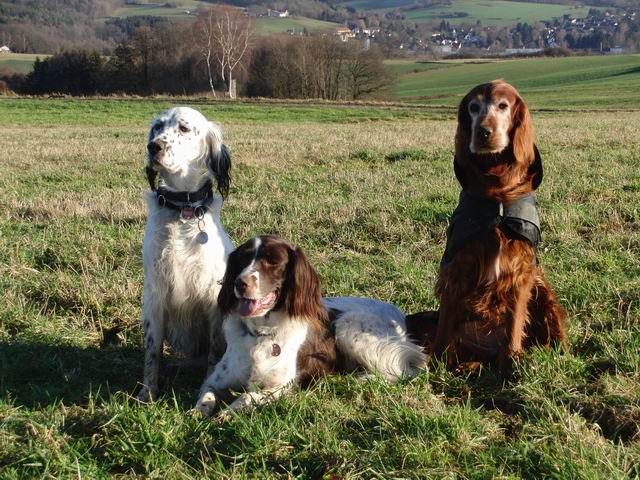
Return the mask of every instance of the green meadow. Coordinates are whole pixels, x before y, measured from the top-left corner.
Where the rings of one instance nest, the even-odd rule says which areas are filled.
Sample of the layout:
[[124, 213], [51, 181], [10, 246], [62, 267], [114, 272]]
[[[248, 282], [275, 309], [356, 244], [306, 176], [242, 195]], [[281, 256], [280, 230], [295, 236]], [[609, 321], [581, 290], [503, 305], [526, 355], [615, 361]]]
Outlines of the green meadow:
[[33, 54], [11, 53], [6, 54], [0, 54], [0, 74], [11, 74], [15, 73], [28, 74], [33, 68], [33, 64], [37, 58], [44, 59], [50, 55], [44, 54]]
[[292, 29], [300, 32], [304, 30], [310, 32], [329, 31], [337, 29], [340, 25], [335, 23], [298, 16], [292, 16], [284, 18], [263, 17], [256, 20], [256, 30], [258, 34], [271, 34], [284, 33]]
[[590, 8], [586, 6], [561, 5], [542, 2], [538, 3], [500, 0], [453, 0], [447, 5], [436, 5], [425, 8], [421, 8], [416, 0], [350, 0], [342, 3], [361, 10], [378, 11], [382, 13], [399, 8], [405, 9], [403, 13], [407, 20], [419, 23], [440, 22], [444, 19], [451, 24], [469, 23], [474, 24], [479, 21], [485, 26], [493, 26], [508, 25], [519, 22], [533, 23], [548, 20], [568, 14], [575, 17], [584, 17]]
[[115, 10], [110, 15], [116, 17], [141, 16], [159, 16], [183, 19], [195, 18], [199, 9], [211, 8], [212, 4], [208, 2], [197, 0], [179, 0], [174, 2], [140, 2], [137, 4], [126, 4]]
[[498, 60], [482, 60], [427, 62], [393, 61], [388, 65], [398, 76], [397, 81], [393, 86], [391, 92], [393, 96], [406, 101], [438, 105], [456, 105], [467, 91], [475, 85], [501, 78], [511, 83], [521, 91], [530, 105], [536, 108], [618, 108], [629, 109], [640, 108], [640, 55], [622, 55], [618, 56], [584, 56], [553, 58], [537, 58]]
[[[516, 363], [513, 376], [503, 383], [489, 368], [469, 375], [452, 374], [437, 367], [391, 387], [376, 378], [366, 382], [349, 375], [322, 379], [308, 389], [297, 389], [274, 403], [226, 421], [205, 420], [190, 413], [205, 371], [169, 354], [164, 369], [163, 395], [151, 405], [134, 400], [142, 376], [143, 354], [140, 316], [143, 278], [141, 252], [146, 215], [143, 199], [146, 132], [152, 116], [174, 104], [191, 104], [222, 126], [233, 157], [233, 187], [221, 213], [224, 225], [236, 245], [259, 233], [276, 233], [302, 247], [321, 276], [324, 295], [369, 296], [396, 303], [405, 313], [435, 308], [434, 286], [449, 216], [456, 204], [459, 188], [452, 171], [452, 141], [456, 125], [454, 107], [213, 102], [200, 99], [46, 99], [0, 98], [0, 291], [0, 478], [548, 478], [625, 479], [640, 475], [640, 111], [590, 111], [592, 102], [582, 103], [573, 110], [533, 111], [533, 118], [546, 177], [538, 193], [543, 235], [539, 259], [567, 314], [570, 347], [567, 352], [533, 350]], [[457, 92], [447, 88], [451, 106]]]

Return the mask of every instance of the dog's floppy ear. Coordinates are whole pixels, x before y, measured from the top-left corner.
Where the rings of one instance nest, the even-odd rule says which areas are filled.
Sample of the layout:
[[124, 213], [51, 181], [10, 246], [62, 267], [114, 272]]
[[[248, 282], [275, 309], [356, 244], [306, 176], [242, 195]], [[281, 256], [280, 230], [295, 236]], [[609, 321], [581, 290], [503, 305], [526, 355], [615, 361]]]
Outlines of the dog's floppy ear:
[[151, 190], [154, 191], [157, 189], [156, 181], [157, 181], [158, 172], [153, 169], [150, 165], [147, 165], [145, 169], [146, 176]]
[[541, 156], [536, 145], [534, 143], [534, 153], [535, 157], [533, 162], [529, 168], [528, 172], [532, 179], [532, 186], [533, 190], [536, 190], [542, 182], [544, 173], [542, 163]]
[[222, 134], [220, 128], [210, 121], [206, 137], [208, 152], [206, 161], [207, 167], [215, 178], [217, 183], [217, 189], [224, 199], [228, 195], [230, 184], [231, 157], [228, 148], [222, 142]]
[[[145, 169], [145, 173], [151, 190], [154, 191], [157, 189], [157, 182], [158, 172], [153, 169], [151, 165], [151, 159], [147, 151], [147, 161]], [[153, 140], [153, 127], [157, 121], [154, 120], [148, 134], [147, 144]]]
[[222, 286], [217, 299], [218, 306], [223, 314], [227, 314], [237, 305], [238, 301], [234, 291], [234, 284], [235, 280], [240, 273], [237, 260], [238, 256], [236, 249], [229, 255], [226, 270], [222, 282]]
[[513, 153], [515, 158], [521, 165], [530, 166], [535, 160], [534, 143], [534, 139], [532, 122], [528, 107], [521, 97], [518, 96], [517, 99], [512, 122], [512, 135]]
[[324, 318], [326, 314], [325, 308], [322, 304], [320, 282], [319, 277], [317, 273], [310, 264], [302, 250], [298, 247], [289, 249], [289, 259], [287, 267], [287, 273], [284, 292], [286, 296], [284, 300], [284, 306], [289, 316], [296, 318]]
[[468, 107], [468, 102], [469, 94], [461, 100], [458, 109], [458, 119], [457, 128], [455, 136], [455, 146], [454, 169], [456, 177], [463, 188], [466, 188], [466, 183], [464, 169], [471, 155], [470, 145], [472, 132], [471, 133], [472, 122]]

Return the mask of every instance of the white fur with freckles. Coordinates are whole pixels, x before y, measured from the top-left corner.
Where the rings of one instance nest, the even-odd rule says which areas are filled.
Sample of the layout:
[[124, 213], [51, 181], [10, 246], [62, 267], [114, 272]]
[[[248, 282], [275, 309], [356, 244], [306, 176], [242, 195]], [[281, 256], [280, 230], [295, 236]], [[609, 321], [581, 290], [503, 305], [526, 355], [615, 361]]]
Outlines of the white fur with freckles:
[[426, 368], [426, 358], [420, 347], [408, 340], [405, 317], [399, 309], [394, 305], [373, 299], [348, 297], [324, 298], [325, 307], [344, 312], [335, 320], [335, 329], [336, 347], [352, 367], [360, 367], [369, 372], [377, 372], [386, 380], [391, 383], [395, 382], [403, 376], [414, 377], [420, 370]]
[[[244, 318], [234, 313], [225, 318], [223, 327], [228, 349], [202, 387], [196, 409], [206, 416], [211, 416], [221, 401], [229, 397], [229, 391], [243, 390], [242, 394], [220, 413], [220, 417], [228, 417], [231, 412], [266, 403], [279, 397], [296, 383], [298, 354], [308, 333], [308, 320], [291, 318], [281, 311], [272, 311], [267, 316]], [[336, 346], [351, 368], [359, 367], [369, 372], [379, 372], [387, 381], [394, 382], [403, 376], [413, 376], [426, 367], [426, 357], [421, 348], [408, 340], [404, 315], [393, 305], [372, 299], [344, 297], [324, 298], [325, 306], [342, 311], [335, 321]], [[277, 356], [273, 355], [274, 344], [278, 345], [281, 353]], [[247, 333], [248, 329], [259, 334], [256, 336]]]
[[[222, 225], [220, 217], [222, 198], [217, 195], [203, 217], [204, 228], [209, 240], [202, 245], [196, 241], [199, 230], [197, 219], [181, 220], [180, 212], [159, 206], [155, 194], [150, 192], [146, 195], [148, 215], [143, 248], [144, 283], [143, 321], [145, 332], [145, 363], [143, 385], [138, 397], [144, 401], [157, 396], [159, 370], [163, 344], [165, 340], [176, 350], [192, 358], [208, 356], [210, 368], [224, 350], [224, 339], [221, 334], [221, 317], [216, 301], [229, 254], [233, 246]], [[190, 108], [180, 107], [166, 111], [153, 124], [162, 126], [150, 130], [149, 141], [160, 138], [171, 146], [154, 167], [160, 176], [160, 181], [165, 188], [182, 191], [197, 191], [212, 175], [205, 163], [210, 153], [219, 154], [222, 147], [222, 137], [219, 127], [209, 122], [198, 112]], [[189, 133], [180, 132], [179, 125], [189, 125]]]
[[[205, 415], [210, 416], [216, 408], [220, 397], [226, 397], [229, 390], [243, 390], [242, 394], [229, 405], [222, 415], [238, 410], [265, 403], [279, 397], [294, 384], [297, 376], [297, 359], [298, 353], [307, 336], [308, 324], [307, 320], [290, 318], [282, 312], [277, 311], [261, 317], [243, 318], [234, 313], [225, 318], [223, 328], [228, 348], [212, 373], [205, 381], [201, 389], [196, 409]], [[256, 335], [249, 334], [247, 329], [260, 334]], [[274, 355], [274, 347], [279, 349], [278, 355]]]

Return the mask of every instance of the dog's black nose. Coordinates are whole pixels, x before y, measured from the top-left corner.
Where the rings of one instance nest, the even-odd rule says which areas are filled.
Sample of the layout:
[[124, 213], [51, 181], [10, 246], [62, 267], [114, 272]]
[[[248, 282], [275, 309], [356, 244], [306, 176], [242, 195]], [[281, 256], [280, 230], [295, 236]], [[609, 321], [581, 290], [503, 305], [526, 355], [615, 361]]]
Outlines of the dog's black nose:
[[165, 146], [165, 142], [163, 142], [159, 140], [155, 140], [153, 141], [148, 143], [147, 147], [148, 151], [151, 155], [155, 155], [163, 150]]
[[491, 136], [492, 132], [492, 130], [491, 129], [486, 127], [480, 126], [478, 129], [478, 133], [481, 138], [486, 140], [487, 139]]
[[234, 282], [234, 284], [236, 291], [240, 294], [244, 294], [248, 286], [248, 285], [241, 277], [237, 277]]

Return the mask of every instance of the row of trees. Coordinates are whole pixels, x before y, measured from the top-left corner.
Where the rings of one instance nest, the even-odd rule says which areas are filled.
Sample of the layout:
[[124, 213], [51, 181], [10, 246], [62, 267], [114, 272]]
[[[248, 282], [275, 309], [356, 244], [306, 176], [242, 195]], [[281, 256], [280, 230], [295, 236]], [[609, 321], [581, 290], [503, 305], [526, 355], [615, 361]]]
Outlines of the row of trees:
[[252, 21], [235, 9], [222, 7], [211, 9], [201, 14], [196, 23], [191, 25], [163, 23], [156, 27], [142, 26], [135, 29], [130, 37], [120, 43], [110, 57], [104, 57], [95, 51], [67, 50], [35, 63], [33, 71], [25, 77], [15, 76], [4, 79], [13, 91], [31, 94], [62, 93], [81, 95], [120, 93], [143, 94], [191, 94], [209, 91], [213, 95], [225, 94], [234, 98], [236, 80], [246, 94], [253, 96], [300, 98], [353, 99], [376, 94], [392, 81], [382, 63], [382, 55], [377, 49], [365, 50], [360, 42], [343, 43], [335, 36], [286, 36], [262, 38], [258, 46], [252, 43]]
[[[0, 2], [0, 40], [3, 45], [9, 45], [14, 51], [26, 53], [56, 53], [62, 49], [85, 48], [95, 49], [105, 55], [111, 55], [117, 44], [124, 40], [123, 33], [130, 30], [132, 25], [139, 22], [138, 18], [127, 17], [121, 18], [113, 16], [117, 9], [122, 7], [123, 0], [12, 0]], [[221, 3], [245, 7], [253, 18], [266, 14], [269, 9], [283, 10], [286, 8], [291, 14], [340, 23], [355, 20], [364, 14], [355, 9], [323, 0], [226, 0], [222, 2], [207, 0], [212, 4]], [[166, 20], [166, 17], [145, 18], [141, 21], [147, 26]], [[175, 6], [181, 2], [163, 1], [156, 4]], [[192, 12], [196, 10], [205, 10], [203, 2], [198, 6], [189, 7]]]
[[376, 94], [392, 83], [392, 78], [384, 66], [382, 53], [377, 49], [363, 49], [362, 45], [356, 42], [344, 43], [332, 37], [311, 36], [309, 37], [277, 37], [263, 43], [255, 50], [249, 68], [249, 76], [247, 84], [247, 95], [286, 98], [318, 98], [334, 100], [343, 99], [355, 99]]

